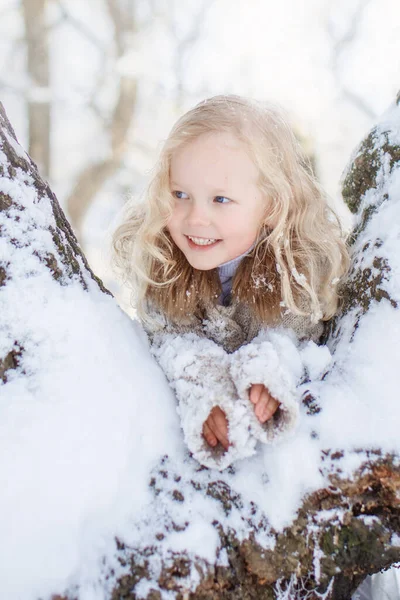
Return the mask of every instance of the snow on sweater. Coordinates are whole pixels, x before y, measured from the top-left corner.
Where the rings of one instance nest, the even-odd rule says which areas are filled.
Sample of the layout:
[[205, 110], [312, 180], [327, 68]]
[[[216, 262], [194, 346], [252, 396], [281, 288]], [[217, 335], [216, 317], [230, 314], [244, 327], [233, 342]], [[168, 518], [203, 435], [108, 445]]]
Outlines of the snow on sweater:
[[[287, 313], [283, 315], [279, 327], [261, 327], [247, 305], [241, 303], [235, 298], [228, 304], [234, 274], [242, 258], [248, 253], [250, 249], [245, 254], [222, 265], [218, 268], [223, 291], [219, 299], [220, 303], [225, 300], [226, 306], [221, 304], [207, 306], [204, 320], [190, 315], [190, 322], [179, 324], [172, 322], [152, 306], [147, 306], [153, 324], [144, 324], [149, 337], [152, 353], [164, 372], [177, 398], [178, 404], [177, 408], [186, 443], [195, 458], [203, 465], [222, 470], [237, 460], [255, 454], [257, 442], [274, 443], [295, 429], [298, 417], [300, 396], [299, 385], [305, 377], [310, 354], [320, 352], [322, 362], [331, 359], [326, 347], [319, 348], [315, 345], [322, 333], [322, 323], [312, 323], [310, 318]], [[219, 406], [228, 418], [230, 446], [226, 452], [220, 445], [212, 449], [202, 436], [203, 424], [214, 406]], [[254, 415], [254, 408], [249, 399], [249, 388], [256, 383], [262, 383], [281, 404], [274, 416], [262, 425]]]

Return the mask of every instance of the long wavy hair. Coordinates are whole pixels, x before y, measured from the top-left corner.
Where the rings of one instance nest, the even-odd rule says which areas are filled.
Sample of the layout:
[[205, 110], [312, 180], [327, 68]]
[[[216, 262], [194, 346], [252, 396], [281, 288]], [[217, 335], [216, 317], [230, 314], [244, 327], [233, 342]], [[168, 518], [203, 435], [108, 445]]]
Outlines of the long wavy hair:
[[146, 308], [148, 301], [174, 322], [190, 321], [193, 316], [202, 317], [208, 304], [217, 302], [221, 289], [217, 269], [202, 271], [194, 269], [170, 237], [167, 227], [175, 202], [170, 186], [170, 162], [175, 151], [204, 134], [227, 132], [233, 134], [243, 145], [259, 171], [258, 185], [264, 196], [268, 210], [259, 230], [254, 248], [241, 262], [235, 274], [232, 289], [233, 298], [248, 304], [261, 323], [277, 322], [283, 309], [299, 315], [309, 315], [312, 321], [330, 318], [337, 311], [339, 282], [348, 269], [349, 258], [339, 220], [328, 204], [296, 137], [281, 110], [274, 106], [233, 95], [223, 95], [202, 101], [178, 120], [164, 143], [143, 201], [139, 204], [129, 203], [125, 210], [124, 219], [113, 235], [113, 263], [132, 290], [132, 301], [141, 319], [148, 319]]

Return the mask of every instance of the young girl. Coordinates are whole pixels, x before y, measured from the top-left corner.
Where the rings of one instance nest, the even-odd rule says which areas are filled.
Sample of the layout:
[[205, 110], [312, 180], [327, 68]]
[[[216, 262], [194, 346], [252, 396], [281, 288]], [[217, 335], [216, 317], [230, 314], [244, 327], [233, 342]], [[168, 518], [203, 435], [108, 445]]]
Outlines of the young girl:
[[200, 103], [178, 120], [165, 142], [144, 203], [130, 208], [125, 221], [114, 235], [115, 260], [133, 289], [135, 306], [149, 336], [152, 351], [175, 392], [185, 440], [194, 457], [206, 466], [223, 469], [237, 459], [254, 454], [256, 442], [271, 443], [294, 428], [298, 415], [299, 393], [297, 388], [304, 375], [302, 348], [308, 340], [318, 341], [322, 333], [322, 320], [330, 318], [337, 309], [337, 285], [348, 266], [348, 256], [337, 219], [329, 208], [291, 129], [276, 109], [236, 96], [215, 96]]

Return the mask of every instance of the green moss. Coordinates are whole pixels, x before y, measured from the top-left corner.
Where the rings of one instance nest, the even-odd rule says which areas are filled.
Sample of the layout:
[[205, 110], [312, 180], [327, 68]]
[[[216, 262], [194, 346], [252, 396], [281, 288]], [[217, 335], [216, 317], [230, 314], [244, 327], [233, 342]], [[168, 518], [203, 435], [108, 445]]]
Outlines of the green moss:
[[388, 133], [385, 133], [387, 140], [387, 141], [382, 147], [383, 152], [388, 155], [389, 155], [390, 158], [389, 162], [390, 172], [392, 171], [393, 167], [399, 163], [400, 163], [400, 146], [391, 144], [388, 139]]
[[376, 178], [380, 165], [379, 149], [376, 147], [377, 141], [377, 134], [375, 128], [362, 143], [354, 160], [344, 180], [342, 190], [342, 194], [345, 201], [352, 213], [357, 213], [359, 209], [361, 199], [367, 190], [376, 187]]
[[[385, 155], [389, 156], [389, 169], [392, 170], [394, 166], [400, 162], [400, 146], [391, 144], [389, 140], [389, 132], [378, 132], [375, 127], [360, 146], [356, 157], [353, 161], [343, 183], [342, 194], [345, 201], [351, 212], [357, 213], [360, 207], [361, 200], [367, 191], [377, 187], [377, 176], [382, 164]], [[385, 139], [385, 143], [381, 143], [382, 135]]]
[[320, 539], [320, 546], [324, 554], [328, 557], [332, 557], [338, 550], [337, 545], [334, 544], [334, 532], [333, 528], [329, 528], [324, 531]]
[[365, 208], [362, 214], [359, 224], [355, 227], [348, 239], [348, 245], [351, 246], [355, 243], [359, 236], [365, 229], [368, 223], [372, 217], [377, 211], [378, 207], [374, 205], [370, 205]]
[[342, 313], [346, 314], [351, 308], [360, 307], [363, 314], [368, 311], [370, 306], [373, 301], [380, 302], [387, 299], [394, 308], [397, 308], [397, 302], [389, 296], [388, 292], [382, 287], [385, 280], [388, 280], [391, 269], [387, 259], [376, 256], [373, 261], [374, 270], [368, 267], [363, 269], [356, 269], [349, 279], [343, 291], [343, 300]]

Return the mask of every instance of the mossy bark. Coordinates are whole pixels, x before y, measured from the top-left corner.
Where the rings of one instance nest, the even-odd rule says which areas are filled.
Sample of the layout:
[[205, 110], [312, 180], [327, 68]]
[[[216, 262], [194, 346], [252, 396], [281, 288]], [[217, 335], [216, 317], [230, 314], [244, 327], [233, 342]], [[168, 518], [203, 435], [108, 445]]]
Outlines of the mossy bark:
[[[195, 591], [185, 590], [184, 581], [190, 571], [191, 560], [184, 554], [175, 553], [173, 560], [162, 570], [157, 583], [161, 590], [174, 591], [178, 600], [190, 599], [213, 600], [251, 600], [259, 599], [272, 600], [277, 597], [277, 584], [284, 590], [290, 591], [290, 598], [298, 600], [326, 597], [338, 600], [348, 600], [366, 575], [389, 567], [392, 563], [400, 560], [400, 548], [391, 546], [391, 534], [400, 530], [400, 466], [393, 458], [371, 453], [370, 457], [353, 481], [345, 481], [339, 477], [342, 454], [326, 452], [326, 462], [335, 465], [336, 473], [330, 477], [330, 486], [306, 497], [294, 522], [281, 533], [275, 532], [276, 544], [273, 550], [265, 550], [252, 537], [240, 543], [232, 530], [225, 531], [221, 523], [214, 523], [227, 554], [229, 566], [199, 565], [201, 580]], [[129, 572], [120, 579], [113, 592], [112, 600], [135, 599], [134, 586], [143, 579], [151, 579], [148, 557], [158, 550], [152, 546], [141, 552], [118, 543], [121, 564], [129, 567]], [[216, 481], [212, 485], [212, 495], [228, 513], [233, 504], [240, 505], [241, 500], [225, 483]], [[163, 488], [166, 478], [173, 478], [166, 462], [152, 478], [151, 486], [155, 494]], [[335, 521], [330, 515], [336, 510], [343, 510], [342, 519]], [[253, 522], [254, 532], [267, 524], [262, 520]], [[160, 591], [155, 589], [146, 598], [161, 598]], [[321, 557], [318, 570], [314, 564], [320, 549]], [[201, 494], [209, 491], [198, 486], [197, 491]]]
[[[355, 332], [362, 317], [375, 302], [387, 301], [396, 309], [399, 301], [391, 296], [388, 284], [392, 275], [390, 261], [380, 251], [382, 241], [378, 234], [370, 235], [369, 226], [385, 203], [396, 200], [390, 198], [385, 184], [400, 166], [400, 145], [391, 141], [390, 127], [378, 125], [367, 135], [358, 148], [343, 181], [342, 194], [347, 206], [356, 216], [356, 224], [349, 240], [352, 253], [352, 265], [348, 276], [341, 290], [342, 300], [340, 312], [326, 326], [324, 341], [340, 339], [341, 333], [341, 323], [344, 316], [352, 311], [353, 317], [353, 333]], [[399, 103], [400, 93], [395, 103]]]

